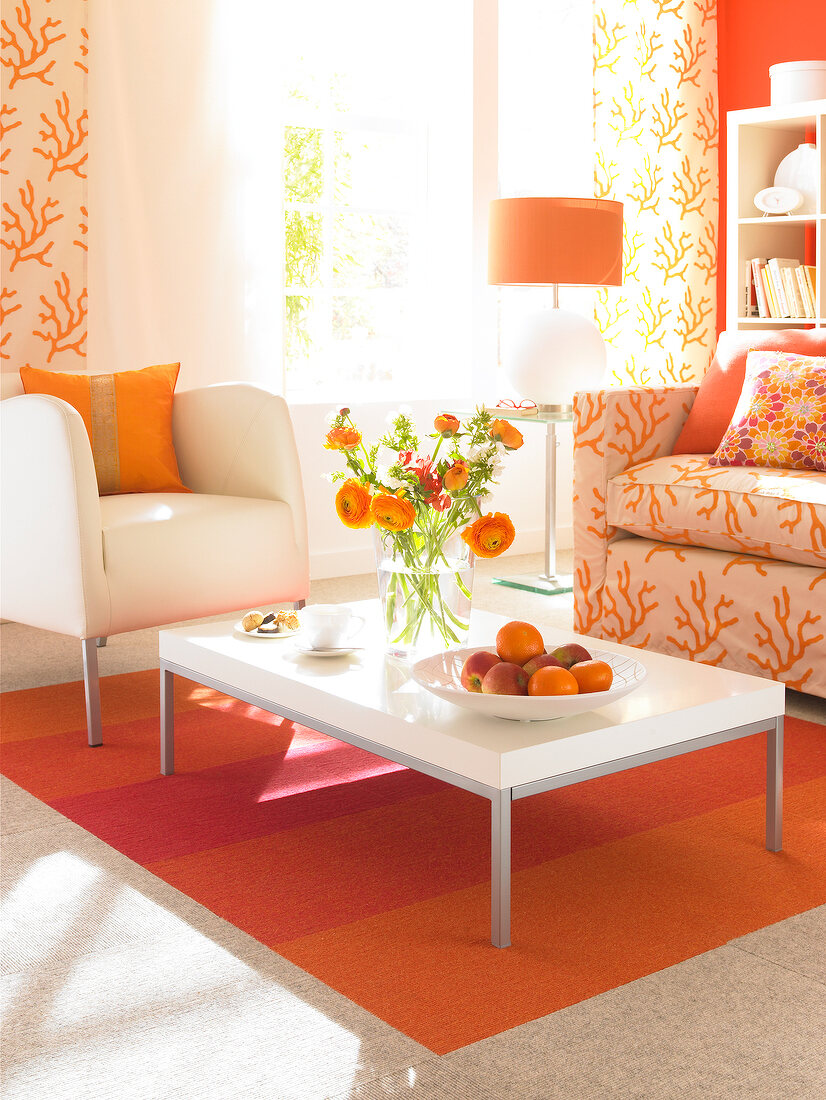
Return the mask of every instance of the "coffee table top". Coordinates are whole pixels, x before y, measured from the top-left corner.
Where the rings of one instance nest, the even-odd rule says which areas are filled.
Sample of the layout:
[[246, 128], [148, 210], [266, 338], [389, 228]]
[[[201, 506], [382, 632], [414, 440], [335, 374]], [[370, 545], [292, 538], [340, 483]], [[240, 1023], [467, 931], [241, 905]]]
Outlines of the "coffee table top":
[[[631, 654], [646, 666], [648, 677], [632, 694], [596, 710], [568, 718], [534, 722], [518, 722], [477, 714], [440, 699], [412, 681], [411, 666], [384, 655], [379, 603], [375, 600], [352, 603], [355, 613], [364, 617], [367, 625], [355, 643], [366, 648], [339, 657], [321, 658], [302, 653], [290, 637], [276, 640], [238, 637], [233, 620], [161, 630], [158, 643], [161, 660], [224, 684], [229, 695], [234, 689], [267, 701], [277, 713], [279, 705], [304, 715], [309, 726], [314, 720], [352, 733], [493, 788], [514, 787], [783, 715], [785, 686], [773, 681], [543, 627], [540, 613], [535, 619], [548, 647], [576, 640], [585, 646]], [[489, 646], [506, 618], [474, 609], [468, 645]]]

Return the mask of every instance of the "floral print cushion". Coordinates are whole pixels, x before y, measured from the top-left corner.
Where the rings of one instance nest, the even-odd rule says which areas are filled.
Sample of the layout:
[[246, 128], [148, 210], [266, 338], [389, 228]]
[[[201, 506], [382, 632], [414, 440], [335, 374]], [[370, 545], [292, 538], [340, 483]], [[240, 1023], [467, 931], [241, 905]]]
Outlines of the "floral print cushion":
[[716, 451], [709, 461], [711, 466], [753, 466], [821, 471], [826, 471], [826, 357], [812, 357], [777, 351], [753, 350], [748, 354], [744, 387], [730, 423]]

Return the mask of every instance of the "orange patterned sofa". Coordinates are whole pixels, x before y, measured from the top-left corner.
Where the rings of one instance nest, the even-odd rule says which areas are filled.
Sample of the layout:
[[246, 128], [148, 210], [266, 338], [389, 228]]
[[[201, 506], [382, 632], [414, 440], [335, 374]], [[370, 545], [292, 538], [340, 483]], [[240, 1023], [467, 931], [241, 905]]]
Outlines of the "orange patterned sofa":
[[579, 632], [783, 681], [792, 688], [826, 697], [826, 474], [808, 471], [708, 465], [709, 455], [671, 453], [698, 390], [697, 386], [619, 388], [576, 394], [574, 409], [574, 573], [575, 629]]

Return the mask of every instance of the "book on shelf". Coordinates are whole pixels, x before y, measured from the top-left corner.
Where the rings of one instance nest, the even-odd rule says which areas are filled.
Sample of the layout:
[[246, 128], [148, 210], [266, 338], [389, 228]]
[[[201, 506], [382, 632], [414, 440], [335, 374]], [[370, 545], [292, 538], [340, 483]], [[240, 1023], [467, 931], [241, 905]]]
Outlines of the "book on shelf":
[[761, 269], [761, 276], [768, 304], [768, 316], [771, 318], [779, 318], [781, 315], [779, 311], [779, 306], [775, 294], [773, 282], [767, 262]]
[[760, 316], [760, 312], [757, 295], [757, 289], [753, 266], [754, 261], [750, 260], [745, 260], [745, 268], [743, 290], [742, 316], [747, 317], [753, 317]]
[[805, 274], [804, 266], [801, 265], [792, 270], [797, 281], [797, 287], [799, 295], [803, 304], [803, 315], [807, 318], [815, 318], [814, 303], [809, 293], [808, 285]]
[[796, 311], [796, 304], [793, 297], [789, 300], [786, 287], [782, 272], [785, 268], [798, 266], [799, 261], [795, 259], [773, 257], [768, 260], [767, 266], [770, 273], [780, 312], [778, 316], [784, 318], [790, 318], [798, 315]]
[[787, 266], [780, 269], [786, 297], [791, 317], [797, 318], [806, 316], [806, 307], [800, 294], [796, 276], [796, 272], [800, 265], [796, 267]]
[[803, 269], [809, 291], [811, 298], [814, 318], [818, 316], [817, 295], [816, 270], [815, 265], [807, 265], [803, 264]]
[[[770, 317], [768, 301], [764, 284], [762, 272], [766, 262], [766, 258], [754, 258], [746, 262], [750, 272], [748, 277], [751, 281], [751, 288], [747, 294], [746, 302], [750, 304], [751, 296], [751, 289], [753, 289], [756, 301], [756, 315], [760, 317]], [[755, 316], [754, 312], [747, 312], [745, 316]]]

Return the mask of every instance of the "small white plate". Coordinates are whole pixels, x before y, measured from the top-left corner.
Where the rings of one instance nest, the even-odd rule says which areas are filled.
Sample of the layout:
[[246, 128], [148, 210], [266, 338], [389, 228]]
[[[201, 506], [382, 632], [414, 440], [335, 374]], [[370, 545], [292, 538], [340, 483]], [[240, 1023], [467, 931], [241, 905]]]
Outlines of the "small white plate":
[[294, 630], [288, 630], [275, 633], [259, 633], [257, 628], [250, 631], [246, 631], [243, 626], [243, 621], [239, 621], [234, 624], [234, 632], [246, 638], [267, 639], [281, 639], [294, 636], [300, 633], [301, 627]]
[[485, 648], [495, 653], [495, 646], [479, 646], [442, 652], [419, 661], [413, 666], [412, 675], [415, 682], [439, 697], [461, 707], [501, 718], [524, 721], [540, 721], [567, 717], [597, 709], [626, 695], [637, 688], [647, 676], [646, 669], [637, 659], [620, 654], [588, 649], [594, 659], [602, 660], [611, 665], [614, 675], [612, 686], [606, 691], [564, 696], [515, 696], [486, 694], [468, 691], [461, 684], [461, 673], [465, 660], [473, 653]]
[[334, 657], [347, 655], [362, 648], [361, 646], [350, 645], [334, 648], [314, 648], [305, 642], [296, 642], [296, 650], [307, 655], [321, 657]]

